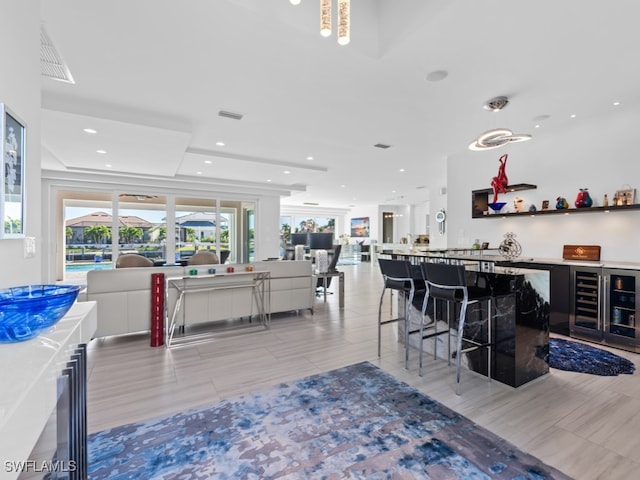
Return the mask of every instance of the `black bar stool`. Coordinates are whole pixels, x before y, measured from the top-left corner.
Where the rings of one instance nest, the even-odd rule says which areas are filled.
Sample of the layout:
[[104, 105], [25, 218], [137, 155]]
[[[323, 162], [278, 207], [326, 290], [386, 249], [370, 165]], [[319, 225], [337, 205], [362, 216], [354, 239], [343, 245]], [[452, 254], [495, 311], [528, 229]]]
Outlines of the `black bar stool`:
[[[410, 261], [400, 260], [378, 259], [380, 270], [382, 274], [384, 284], [380, 299], [378, 317], [378, 357], [381, 357], [381, 327], [387, 324], [402, 321], [404, 322], [405, 350], [405, 368], [408, 368], [409, 350], [409, 341], [410, 329], [409, 314], [410, 308], [413, 303], [416, 294], [422, 294], [426, 296], [426, 289], [420, 269], [412, 268]], [[387, 290], [395, 290], [404, 295], [404, 316], [386, 320], [382, 320], [382, 307], [384, 296]]]
[[[454, 328], [453, 319], [450, 314], [449, 306], [459, 306], [460, 311], [457, 329], [456, 368], [456, 394], [460, 396], [460, 382], [462, 354], [483, 348], [487, 348], [488, 363], [487, 378], [491, 382], [492, 346], [492, 297], [490, 289], [467, 284], [464, 265], [455, 265], [439, 263], [423, 263], [421, 266], [428, 290], [428, 298], [434, 299], [434, 316], [433, 321], [437, 323], [437, 299], [447, 303], [447, 318], [449, 333]], [[466, 320], [468, 306], [487, 301], [487, 316], [470, 322]], [[487, 328], [487, 340], [483, 341], [469, 336], [465, 337], [465, 328], [472, 327], [482, 327], [485, 323]], [[451, 344], [449, 340], [449, 348], [448, 361], [450, 365], [451, 353]], [[420, 347], [420, 365], [422, 365], [422, 341]]]

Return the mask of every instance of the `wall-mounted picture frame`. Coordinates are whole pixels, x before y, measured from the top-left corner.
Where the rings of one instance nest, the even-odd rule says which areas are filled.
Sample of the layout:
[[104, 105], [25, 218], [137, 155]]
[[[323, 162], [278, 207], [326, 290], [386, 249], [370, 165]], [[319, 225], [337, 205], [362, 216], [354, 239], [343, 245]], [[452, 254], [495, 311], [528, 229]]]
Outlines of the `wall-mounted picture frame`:
[[370, 221], [369, 217], [361, 217], [357, 218], [351, 218], [351, 237], [370, 237]]
[[25, 205], [24, 190], [26, 147], [26, 124], [3, 103], [0, 103], [0, 131], [2, 135], [0, 150], [3, 166], [1, 175], [0, 200], [0, 217], [3, 223], [0, 233], [0, 238], [24, 237], [24, 215]]

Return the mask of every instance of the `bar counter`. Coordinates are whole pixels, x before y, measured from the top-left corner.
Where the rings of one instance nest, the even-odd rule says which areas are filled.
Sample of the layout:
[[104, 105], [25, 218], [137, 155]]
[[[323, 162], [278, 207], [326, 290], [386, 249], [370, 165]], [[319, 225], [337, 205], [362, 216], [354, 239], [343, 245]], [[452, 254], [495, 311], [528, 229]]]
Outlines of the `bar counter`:
[[[549, 372], [548, 356], [549, 352], [549, 296], [549, 271], [518, 268], [495, 267], [488, 271], [481, 271], [478, 265], [466, 266], [468, 284], [486, 285], [490, 289], [493, 300], [493, 313], [492, 322], [494, 346], [492, 353], [492, 378], [513, 387], [518, 387]], [[469, 368], [486, 375], [486, 350], [480, 350], [466, 354]]]
[[[492, 318], [490, 323], [494, 345], [492, 352], [492, 378], [513, 387], [518, 387], [549, 372], [548, 356], [549, 352], [549, 296], [549, 272], [544, 270], [502, 267], [491, 264], [490, 268], [478, 263], [465, 265], [468, 285], [476, 285], [490, 290], [492, 298]], [[483, 375], [487, 375], [487, 349], [482, 349], [463, 354], [462, 362], [466, 367]], [[467, 322], [471, 322], [481, 316], [486, 316], [486, 302], [479, 306], [470, 306], [467, 315]], [[474, 333], [479, 340], [486, 341], [488, 332], [484, 323], [482, 330]], [[433, 340], [424, 340], [425, 352], [432, 351]], [[446, 315], [446, 308], [438, 307], [438, 321], [446, 321], [439, 314]], [[446, 343], [438, 346], [438, 352], [447, 352]], [[451, 336], [452, 350], [455, 350], [455, 337]], [[446, 336], [440, 336], [438, 341], [446, 342]], [[433, 312], [431, 307], [427, 313]]]

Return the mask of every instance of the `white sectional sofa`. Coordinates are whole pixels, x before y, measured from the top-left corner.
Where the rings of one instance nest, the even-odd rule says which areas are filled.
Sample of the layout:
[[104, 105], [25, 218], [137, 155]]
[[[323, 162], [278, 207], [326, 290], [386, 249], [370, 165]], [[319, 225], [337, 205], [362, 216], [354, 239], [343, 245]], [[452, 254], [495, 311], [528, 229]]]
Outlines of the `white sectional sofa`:
[[[96, 270], [88, 272], [86, 300], [97, 302], [98, 323], [95, 338], [150, 330], [151, 314], [151, 274], [156, 273], [164, 273], [166, 277], [188, 276], [191, 269], [197, 269], [200, 276], [207, 275], [209, 268], [216, 268], [218, 272], [225, 271], [228, 266], [233, 266], [237, 272], [245, 271], [246, 264], [212, 265], [126, 268], [107, 270]], [[250, 264], [255, 271], [268, 271], [270, 275], [270, 297], [265, 303], [270, 306], [270, 313], [274, 313], [308, 309], [312, 311], [315, 298], [315, 286], [311, 261], [263, 261]], [[250, 288], [218, 290], [189, 295], [184, 307], [184, 323], [189, 324], [257, 315], [258, 311]], [[176, 289], [170, 289], [166, 307], [171, 317], [177, 296]]]

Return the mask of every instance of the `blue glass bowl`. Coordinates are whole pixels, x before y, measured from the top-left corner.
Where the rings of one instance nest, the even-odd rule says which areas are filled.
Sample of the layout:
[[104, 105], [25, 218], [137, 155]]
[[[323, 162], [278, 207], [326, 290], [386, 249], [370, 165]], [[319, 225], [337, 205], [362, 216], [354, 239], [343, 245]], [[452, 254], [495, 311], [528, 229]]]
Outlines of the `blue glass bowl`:
[[36, 336], [59, 321], [71, 307], [78, 295], [81, 286], [69, 285], [30, 285], [0, 289], [0, 343], [12, 343], [24, 341]]
[[493, 202], [488, 204], [488, 206], [495, 212], [499, 212], [506, 204], [506, 202]]

